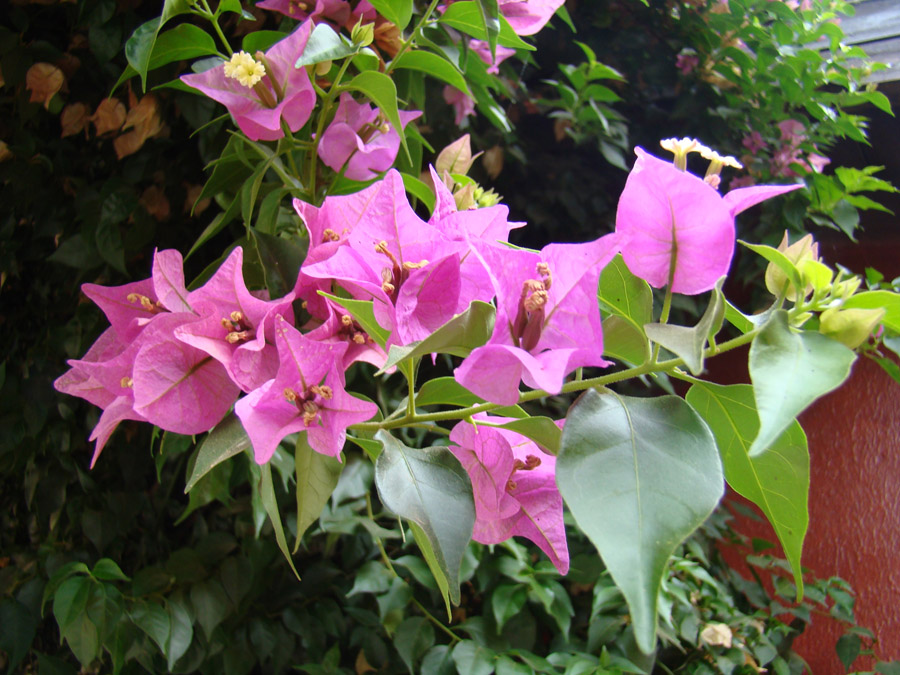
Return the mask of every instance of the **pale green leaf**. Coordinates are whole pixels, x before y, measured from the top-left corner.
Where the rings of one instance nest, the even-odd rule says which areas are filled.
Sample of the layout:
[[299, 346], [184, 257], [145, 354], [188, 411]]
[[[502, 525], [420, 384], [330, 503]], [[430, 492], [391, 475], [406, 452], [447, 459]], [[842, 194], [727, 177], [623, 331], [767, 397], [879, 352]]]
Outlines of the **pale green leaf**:
[[657, 596], [667, 562], [676, 547], [708, 517], [725, 490], [721, 465], [713, 435], [698, 414], [679, 397], [633, 398], [587, 390], [569, 410], [556, 467], [558, 488], [577, 522], [598, 549], [603, 561], [628, 603], [637, 644], [647, 654], [655, 648]]
[[242, 452], [250, 447], [250, 441], [237, 415], [230, 414], [209, 433], [198, 450], [194, 465], [185, 487], [185, 493], [189, 493], [201, 478], [219, 464]]

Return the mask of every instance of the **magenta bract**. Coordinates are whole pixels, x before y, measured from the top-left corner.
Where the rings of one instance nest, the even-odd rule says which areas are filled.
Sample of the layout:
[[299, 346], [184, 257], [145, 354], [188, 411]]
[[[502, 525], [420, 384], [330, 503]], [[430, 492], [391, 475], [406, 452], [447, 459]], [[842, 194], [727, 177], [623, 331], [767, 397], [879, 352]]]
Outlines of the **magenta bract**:
[[[288, 36], [271, 47], [265, 54], [266, 64], [266, 75], [253, 87], [245, 86], [235, 79], [225, 75], [225, 64], [198, 74], [183, 75], [180, 79], [225, 106], [234, 118], [241, 130], [252, 140], [276, 140], [285, 136], [281, 124], [282, 118], [293, 133], [299, 130], [308, 120], [316, 101], [316, 97], [305, 68], [295, 68], [295, 63], [302, 54], [314, 24], [310, 20], [300, 25]], [[263, 88], [265, 95], [260, 95], [259, 88]], [[269, 99], [268, 105], [263, 99]]]
[[735, 219], [736, 214], [763, 200], [803, 187], [799, 185], [758, 186], [733, 190], [724, 196], [701, 179], [647, 153], [639, 147], [634, 150], [638, 157], [619, 200], [616, 221], [616, 232], [626, 236], [621, 252], [630, 271], [656, 288], [663, 288], [669, 282], [670, 269], [674, 267], [671, 291], [691, 295], [710, 290], [729, 268], [735, 245]]
[[563, 519], [563, 502], [555, 482], [555, 466], [556, 458], [541, 451], [535, 443], [515, 432], [484, 426], [478, 422], [505, 423], [508, 418], [476, 416], [474, 426], [468, 422], [460, 422], [452, 429], [450, 449], [466, 469], [472, 483], [476, 512], [473, 539], [483, 544], [497, 544], [515, 535], [529, 538], [546, 553], [561, 574], [566, 574], [569, 567], [569, 557]]

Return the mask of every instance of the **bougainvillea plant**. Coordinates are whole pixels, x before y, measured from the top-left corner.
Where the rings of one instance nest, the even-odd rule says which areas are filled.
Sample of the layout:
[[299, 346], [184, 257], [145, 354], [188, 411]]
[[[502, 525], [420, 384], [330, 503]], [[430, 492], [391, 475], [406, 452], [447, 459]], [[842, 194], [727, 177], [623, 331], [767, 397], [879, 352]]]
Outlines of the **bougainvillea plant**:
[[[411, 0], [299, 3], [259, 5], [284, 14], [288, 31], [245, 34], [241, 50], [234, 51], [220, 24], [223, 13], [241, 11], [235, 0], [224, 0], [215, 11], [203, 1], [166, 4], [162, 17], [138, 29], [127, 50], [135, 75], [186, 57], [206, 57], [169, 86], [190, 87], [224, 105], [235, 126], [201, 198], [215, 196], [226, 212], [201, 234], [194, 248], [205, 244], [239, 213], [246, 231], [210, 275], [186, 285], [179, 251], [156, 251], [150, 278], [115, 288], [83, 287], [109, 318], [110, 327], [55, 385], [104, 409], [93, 435], [96, 461], [119, 421], [145, 420], [170, 433], [207, 435], [196, 452], [188, 491], [215, 466], [247, 450], [259, 467], [258, 495], [288, 562], [303, 575], [303, 556], [293, 557], [272, 492], [272, 460], [279, 450], [295, 454], [298, 516], [293, 528], [298, 543], [325, 504], [350, 453], [373, 461], [377, 494], [383, 507], [407, 522], [448, 607], [460, 603], [460, 565], [470, 540], [494, 545], [517, 535], [535, 543], [562, 575], [570, 566], [563, 515], [566, 507], [595, 546], [628, 604], [634, 640], [643, 653], [653, 653], [657, 639], [657, 597], [671, 553], [710, 515], [728, 484], [761, 507], [776, 529], [802, 594], [800, 555], [806, 529], [809, 457], [797, 414], [845, 380], [858, 353], [877, 356], [885, 338], [900, 333], [900, 298], [889, 291], [860, 291], [860, 280], [828, 268], [810, 242], [773, 247], [745, 244], [769, 262], [770, 306], [740, 310], [721, 291], [735, 250], [735, 216], [802, 184], [760, 185], [720, 192], [721, 172], [741, 165], [692, 139], [664, 139], [660, 150], [640, 148], [619, 201], [615, 231], [584, 243], [525, 249], [509, 244], [509, 210], [466, 176], [471, 152], [460, 141], [427, 168], [421, 110], [401, 110], [424, 84], [454, 87], [488, 116], [502, 116], [489, 63], [531, 48], [520, 36], [537, 32], [562, 2], [474, 0], [417, 6]], [[705, 360], [748, 344], [751, 385], [721, 386], [702, 380]], [[688, 394], [635, 397], [614, 392], [614, 383], [658, 377], [685, 381]], [[695, 326], [670, 323], [673, 296], [709, 294], [708, 307]], [[403, 381], [406, 397], [396, 402], [377, 395], [377, 382]], [[552, 398], [569, 406], [564, 418], [540, 414], [538, 403]], [[245, 181], [233, 192], [219, 167], [238, 166]], [[705, 177], [685, 168], [692, 151], [709, 160]], [[165, 24], [177, 16], [207, 20], [219, 42], [192, 23]], [[771, 468], [784, 461], [794, 469], [786, 482]], [[262, 270], [262, 284], [248, 287], [249, 267]]]

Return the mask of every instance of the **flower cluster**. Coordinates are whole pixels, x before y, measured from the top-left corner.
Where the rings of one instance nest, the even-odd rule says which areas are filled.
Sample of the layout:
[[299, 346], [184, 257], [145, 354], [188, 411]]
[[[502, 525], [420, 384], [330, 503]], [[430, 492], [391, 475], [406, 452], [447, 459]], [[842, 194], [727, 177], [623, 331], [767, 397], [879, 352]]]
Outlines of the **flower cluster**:
[[[676, 154], [674, 165], [641, 151], [620, 200], [616, 232], [583, 244], [551, 244], [536, 252], [507, 245], [510, 231], [521, 224], [508, 221], [508, 209], [501, 205], [461, 210], [442, 178], [432, 169], [436, 203], [428, 222], [419, 217], [408, 202], [401, 174], [394, 170], [359, 193], [328, 197], [320, 207], [295, 199], [294, 206], [308, 231], [309, 249], [293, 290], [278, 300], [247, 289], [242, 272], [243, 250], [236, 247], [206, 284], [190, 292], [185, 287], [181, 256], [173, 250], [155, 253], [151, 278], [111, 289], [87, 283], [82, 290], [104, 310], [111, 326], [56, 384], [58, 390], [84, 398], [105, 410], [91, 437], [97, 441], [94, 462], [120, 420], [145, 420], [176, 433], [197, 434], [213, 428], [232, 407], [249, 436], [257, 463], [268, 462], [286, 435], [305, 431], [310, 448], [327, 456], [340, 457], [349, 427], [375, 416], [376, 406], [345, 391], [345, 371], [358, 360], [384, 369], [391, 346], [404, 347], [425, 339], [476, 301], [495, 302], [496, 316], [492, 336], [462, 359], [454, 373], [458, 383], [488, 402], [506, 406], [518, 404], [520, 384], [552, 394], [561, 392], [566, 377], [580, 367], [607, 367], [597, 295], [599, 276], [605, 265], [620, 251], [632, 272], [659, 287], [690, 294], [709, 289], [728, 268], [734, 244], [734, 215], [745, 208], [796, 186], [762, 186], [718, 194], [718, 171], [735, 161], [708, 150], [695, 141], [670, 139], [662, 144]], [[554, 481], [555, 459], [515, 432], [497, 428], [505, 419], [479, 416], [459, 423], [450, 434], [451, 448], [470, 475], [476, 502], [475, 540], [494, 544], [516, 534], [531, 538], [564, 573], [568, 563], [560, 497]], [[379, 332], [373, 337], [341, 302], [340, 297], [369, 304]], [[700, 151], [711, 160], [711, 174], [703, 180], [682, 170], [687, 152]], [[252, 59], [239, 57], [228, 70], [250, 80], [258, 77]], [[344, 98], [348, 120], [373, 113]], [[302, 326], [294, 320], [294, 301], [304, 307]]]

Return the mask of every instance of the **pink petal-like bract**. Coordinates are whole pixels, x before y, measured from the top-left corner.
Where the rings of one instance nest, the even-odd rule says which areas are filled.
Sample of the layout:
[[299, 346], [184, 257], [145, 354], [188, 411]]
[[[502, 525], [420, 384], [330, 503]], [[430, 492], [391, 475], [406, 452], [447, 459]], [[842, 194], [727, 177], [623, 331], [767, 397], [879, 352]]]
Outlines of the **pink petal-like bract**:
[[[381, 117], [379, 110], [368, 103], [355, 101], [350, 93], [346, 92], [341, 94], [335, 117], [323, 134], [318, 147], [318, 153], [323, 162], [336, 172], [344, 168], [344, 176], [353, 180], [366, 181], [389, 169], [393, 163], [400, 146], [399, 133]], [[421, 115], [420, 111], [409, 112], [400, 110], [399, 115], [403, 127]]]
[[349, 425], [369, 420], [378, 409], [375, 405], [349, 395], [344, 389], [342, 358], [347, 345], [333, 342], [318, 342], [308, 339], [281, 317], [276, 317], [275, 333], [280, 363], [277, 376], [236, 403], [235, 411], [250, 438], [257, 463], [262, 464], [270, 460], [281, 440], [288, 434], [306, 431], [309, 444], [316, 452], [338, 458], [346, 438], [346, 430]]
[[451, 450], [466, 470], [472, 482], [476, 511], [473, 539], [483, 544], [497, 544], [515, 535], [529, 538], [546, 553], [561, 574], [566, 574], [569, 567], [569, 557], [563, 519], [563, 501], [555, 483], [555, 457], [542, 452], [534, 442], [516, 432], [484, 425], [506, 423], [508, 418], [476, 415], [473, 423], [459, 422], [450, 433]]
[[499, 0], [498, 4], [500, 11], [509, 22], [514, 31], [519, 35], [531, 35], [536, 33], [545, 25], [564, 2], [564, 0]]
[[550, 244], [540, 252], [505, 248], [472, 242], [472, 252], [482, 263], [489, 275], [497, 297], [497, 314], [493, 334], [488, 343], [472, 351], [455, 371], [456, 381], [486, 400], [504, 405], [511, 405], [518, 402], [518, 382], [556, 394], [561, 390], [566, 375], [578, 368], [587, 366], [604, 367], [610, 364], [602, 357], [603, 342], [597, 290], [601, 269], [619, 252], [619, 236], [614, 234], [583, 244]]
[[[201, 73], [181, 76], [181, 80], [225, 106], [243, 132], [252, 140], [276, 140], [285, 136], [281, 124], [283, 118], [291, 132], [296, 132], [306, 123], [315, 105], [316, 96], [305, 68], [296, 68], [295, 63], [303, 53], [314, 23], [308, 20], [301, 24], [289, 35], [271, 47], [265, 54], [268, 72], [256, 86], [266, 88], [274, 103], [272, 107], [266, 105], [257, 91], [225, 75], [224, 63]], [[273, 78], [284, 95], [278, 100], [277, 91], [272, 84]]]
[[691, 295], [710, 290], [719, 278], [727, 273], [734, 250], [735, 240], [734, 216], [741, 211], [765, 199], [796, 189], [800, 185], [778, 186], [758, 186], [734, 190], [723, 197], [712, 187], [699, 178], [649, 154], [636, 147], [637, 160], [629, 176], [619, 201], [616, 220], [616, 232], [625, 236], [622, 248], [623, 258], [630, 271], [656, 288], [668, 285], [671, 270], [671, 291]]

